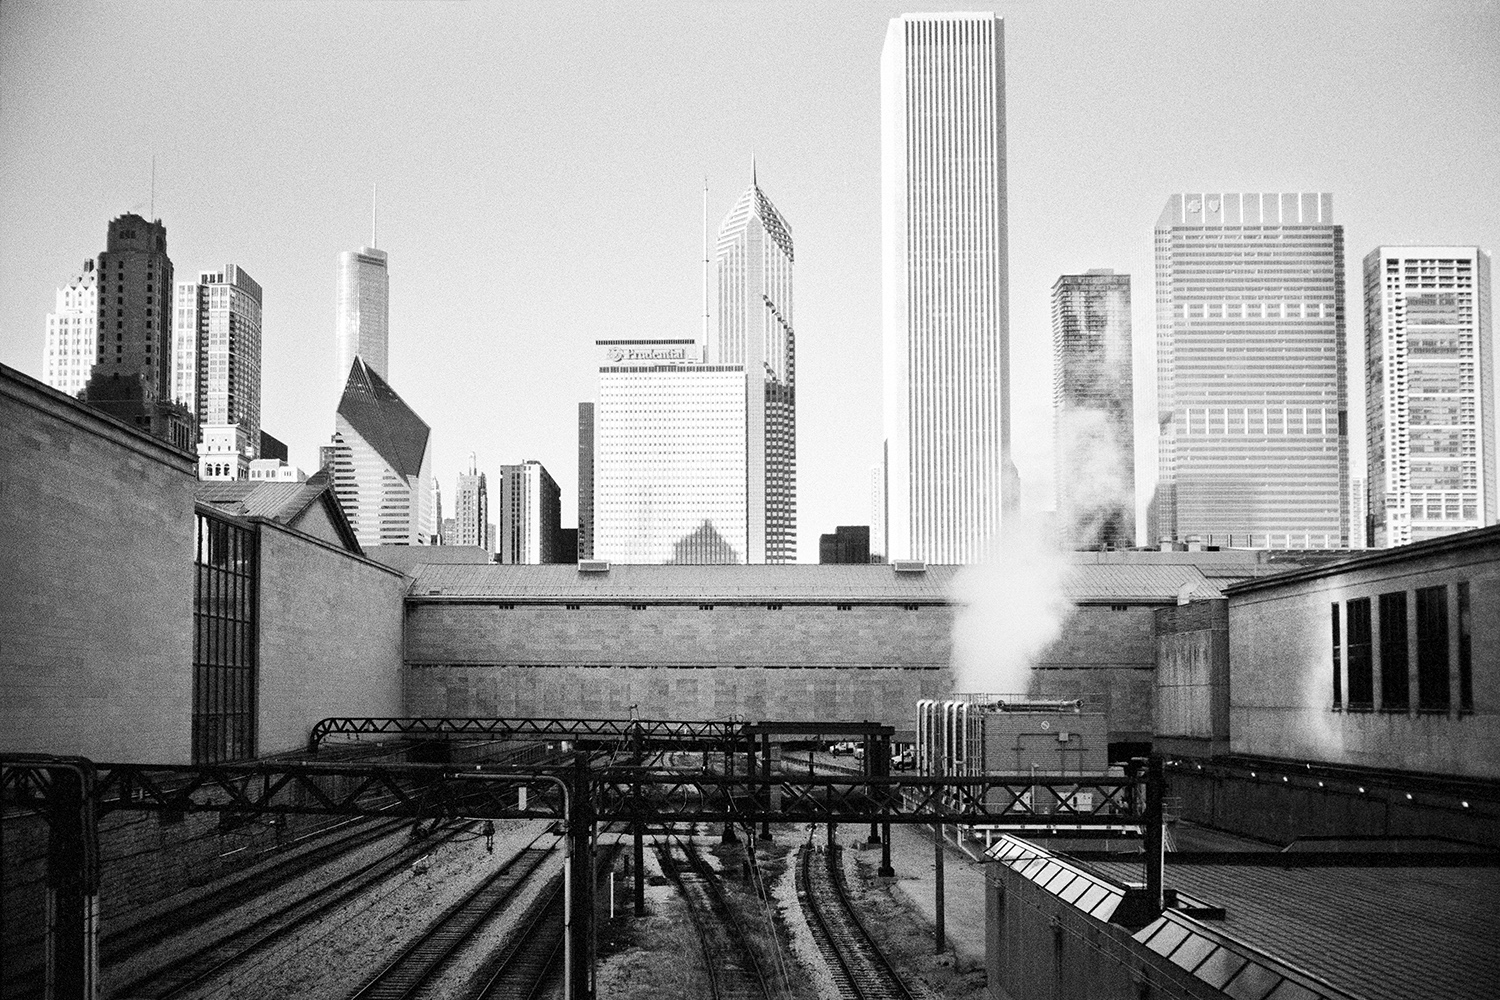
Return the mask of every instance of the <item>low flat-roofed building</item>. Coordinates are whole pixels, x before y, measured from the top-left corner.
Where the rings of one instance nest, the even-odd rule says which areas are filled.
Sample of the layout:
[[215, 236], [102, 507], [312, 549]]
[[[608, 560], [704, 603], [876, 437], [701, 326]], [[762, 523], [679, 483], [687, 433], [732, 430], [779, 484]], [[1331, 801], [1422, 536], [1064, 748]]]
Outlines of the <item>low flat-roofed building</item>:
[[[627, 716], [633, 705], [642, 717], [696, 719], [721, 717], [864, 719], [911, 730], [918, 699], [949, 697], [951, 685], [954, 580], [964, 567], [916, 564], [699, 566], [585, 563], [574, 565], [414, 565], [406, 616], [406, 712], [413, 715]], [[1074, 607], [1059, 637], [1038, 657], [1030, 694], [1045, 698], [1082, 698], [1088, 711], [1105, 713], [1112, 742], [1150, 739], [1156, 647], [1154, 612], [1183, 598], [1212, 599], [1221, 595], [1192, 564], [1157, 565], [1147, 559], [1118, 564], [1077, 563], [1063, 590]]]
[[989, 989], [995, 1000], [1043, 997], [1065, 1000], [1110, 996], [1216, 998], [1243, 1000], [1404, 1000], [1411, 997], [1486, 998], [1493, 995], [1494, 970], [1500, 965], [1500, 938], [1495, 933], [1500, 886], [1500, 857], [1490, 853], [1408, 854], [1277, 852], [1168, 854], [1164, 872], [1167, 909], [1143, 910], [1131, 896], [1144, 877], [1140, 859], [1076, 861], [1010, 835], [993, 845], [988, 883], [986, 953]]

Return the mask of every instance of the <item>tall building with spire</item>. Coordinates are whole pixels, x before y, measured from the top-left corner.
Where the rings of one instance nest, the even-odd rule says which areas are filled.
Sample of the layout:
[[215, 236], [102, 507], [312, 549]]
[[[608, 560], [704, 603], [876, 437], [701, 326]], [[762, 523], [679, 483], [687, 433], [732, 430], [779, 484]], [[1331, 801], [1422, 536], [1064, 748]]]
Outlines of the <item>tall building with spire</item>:
[[489, 511], [486, 475], [477, 469], [477, 455], [472, 451], [469, 456], [468, 472], [459, 474], [454, 501], [454, 530], [451, 538], [444, 538], [444, 544], [472, 546], [492, 551], [494, 540], [489, 537], [488, 526]]
[[1364, 258], [1364, 296], [1368, 481], [1375, 547], [1391, 547], [1494, 524], [1497, 518], [1495, 416], [1495, 347], [1491, 325], [1490, 254], [1473, 246], [1380, 246]]
[[740, 366], [745, 376], [746, 532], [743, 549], [747, 563], [793, 563], [796, 558], [796, 465], [795, 344], [792, 284], [794, 252], [790, 226], [760, 188], [752, 164], [752, 181], [721, 223], [716, 244], [718, 323], [708, 338], [706, 364]]
[[170, 391], [170, 323], [173, 287], [173, 265], [167, 253], [166, 231], [160, 220], [151, 222], [133, 213], [127, 213], [109, 222], [106, 250], [97, 256], [97, 338], [95, 362], [82, 396], [89, 405], [164, 440], [182, 450], [193, 451], [196, 436], [193, 419], [187, 409], [172, 402]]
[[882, 56], [882, 154], [884, 405], [888, 499], [887, 557], [962, 564], [979, 560], [998, 536], [1005, 516], [1018, 506], [1019, 483], [1011, 456], [1009, 399], [1007, 192], [1003, 21], [992, 14], [905, 14], [890, 21]]
[[199, 425], [199, 476], [203, 479], [248, 479], [250, 463], [258, 457], [261, 434], [262, 288], [244, 269], [231, 264], [217, 270], [200, 272], [197, 280], [177, 283], [172, 321], [171, 397], [192, 412]]
[[358, 250], [344, 251], [339, 256], [336, 298], [336, 327], [338, 370], [341, 378], [347, 375], [357, 355], [382, 379], [389, 379], [388, 361], [389, 283], [387, 252], [371, 247], [362, 247]]
[[43, 380], [47, 385], [73, 396], [77, 396], [87, 382], [98, 351], [97, 321], [98, 299], [97, 273], [94, 259], [84, 260], [81, 270], [63, 287], [56, 290], [56, 310], [47, 316], [47, 327], [43, 361]]
[[430, 428], [362, 358], [354, 359], [337, 413], [337, 428], [331, 444], [323, 448], [324, 466], [331, 468], [335, 492], [362, 546], [391, 544], [429, 545], [438, 529], [432, 504]]
[[1189, 193], [1171, 195], [1155, 227], [1159, 485], [1152, 505], [1153, 539], [1186, 540], [1195, 534], [1204, 543], [1257, 548], [1339, 548], [1348, 545], [1348, 469], [1343, 231], [1333, 220], [1331, 193]]

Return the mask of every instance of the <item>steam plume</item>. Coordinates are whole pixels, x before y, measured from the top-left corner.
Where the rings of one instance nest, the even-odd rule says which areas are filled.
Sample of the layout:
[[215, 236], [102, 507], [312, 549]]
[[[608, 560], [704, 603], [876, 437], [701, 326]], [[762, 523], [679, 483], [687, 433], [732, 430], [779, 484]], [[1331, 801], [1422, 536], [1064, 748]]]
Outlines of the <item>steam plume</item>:
[[984, 562], [963, 567], [954, 577], [952, 598], [959, 606], [953, 629], [953, 666], [956, 691], [1025, 694], [1029, 691], [1030, 672], [1038, 655], [1058, 637], [1071, 605], [1064, 588], [1072, 567], [1069, 558], [1059, 547], [1041, 519], [1029, 513], [1010, 517], [1001, 539]]

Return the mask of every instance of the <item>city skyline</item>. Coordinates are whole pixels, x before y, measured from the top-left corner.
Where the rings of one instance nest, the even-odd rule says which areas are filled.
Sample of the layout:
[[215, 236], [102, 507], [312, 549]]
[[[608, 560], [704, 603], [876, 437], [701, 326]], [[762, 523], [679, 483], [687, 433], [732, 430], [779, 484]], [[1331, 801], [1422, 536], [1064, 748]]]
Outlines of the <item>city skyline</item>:
[[[164, 221], [178, 261], [238, 260], [267, 287], [264, 422], [293, 445], [293, 464], [311, 468], [333, 424], [334, 293], [327, 263], [366, 235], [369, 181], [382, 187], [382, 243], [400, 263], [390, 306], [399, 337], [391, 361], [406, 400], [433, 423], [436, 473], [452, 483], [470, 449], [510, 462], [532, 454], [563, 475], [565, 522], [571, 524], [577, 400], [588, 398], [593, 338], [695, 331], [701, 315], [697, 204], [705, 172], [714, 198], [739, 188], [752, 147], [798, 230], [799, 558], [809, 562], [819, 533], [868, 519], [867, 468], [879, 458], [878, 53], [888, 17], [935, 4], [873, 5], [855, 15], [778, 6], [579, 18], [488, 17], [463, 5], [347, 14], [256, 11], [244, 24], [211, 8], [184, 19], [167, 6], [68, 17], [40, 5], [8, 4], [0, 16], [0, 210], [0, 360], [39, 376], [46, 314], [80, 258], [96, 251], [102, 223], [132, 208]], [[1207, 5], [1089, 17], [1068, 6], [996, 6], [1006, 20], [1014, 424], [1024, 507], [1049, 507], [1051, 494], [1049, 286], [1056, 275], [1104, 265], [1142, 277], [1150, 272], [1150, 223], [1167, 193], [1199, 185], [1220, 190], [1334, 191], [1346, 231], [1346, 281], [1368, 250], [1382, 244], [1499, 245], [1500, 220], [1471, 208], [1500, 199], [1493, 171], [1497, 111], [1497, 11], [1491, 6], [1435, 5], [1394, 39], [1387, 28], [1404, 8], [1377, 4], [1319, 20], [1293, 4], [1260, 4], [1229, 12]], [[241, 43], [224, 63], [158, 67], [152, 102], [141, 100], [149, 76], [121, 61], [133, 37], [226, 31]], [[225, 164], [213, 129], [193, 135], [196, 95], [224, 71], [264, 143]], [[1163, 49], [1164, 32], [1210, 22], [1235, 44], [1209, 53]], [[122, 101], [87, 102], [63, 67], [95, 64], [117, 81]], [[461, 83], [498, 134], [493, 142], [474, 137], [440, 96]], [[649, 43], [680, 70], [629, 84], [623, 66]], [[1139, 382], [1149, 380], [1150, 300], [1138, 294], [1133, 311]], [[517, 57], [474, 84], [459, 69], [470, 56], [496, 46]], [[641, 136], [614, 124], [681, 105], [662, 135]], [[421, 59], [418, 77], [366, 68], [401, 65], [449, 45], [453, 68]], [[110, 163], [72, 149], [101, 128], [112, 136]], [[781, 80], [756, 72], [772, 44], [789, 46]], [[311, 48], [270, 65], [267, 44], [302, 36]], [[606, 92], [605, 80], [621, 83], [599, 106], [578, 112], [580, 91]], [[1154, 440], [1139, 434], [1136, 466], [1154, 468]], [[1359, 94], [1399, 91], [1404, 100], [1372, 106]], [[1145, 390], [1137, 396], [1137, 428], [1155, 407]], [[154, 211], [149, 211], [151, 152], [159, 154]], [[1349, 338], [1362, 329], [1358, 302], [1349, 301]], [[87, 129], [45, 128], [64, 114]], [[1274, 55], [1277, 83], [1267, 87], [1263, 64]], [[1317, 122], [1311, 130], [1281, 128], [1291, 119]]]

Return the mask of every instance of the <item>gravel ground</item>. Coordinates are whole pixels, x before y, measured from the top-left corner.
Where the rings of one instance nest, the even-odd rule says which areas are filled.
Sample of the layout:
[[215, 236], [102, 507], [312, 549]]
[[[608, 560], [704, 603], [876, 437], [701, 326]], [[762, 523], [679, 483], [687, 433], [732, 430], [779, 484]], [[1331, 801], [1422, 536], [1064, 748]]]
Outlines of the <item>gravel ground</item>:
[[[419, 873], [411, 866], [337, 910], [304, 925], [292, 939], [275, 943], [187, 996], [209, 1000], [324, 998], [348, 996], [391, 959], [401, 946], [545, 828], [541, 821], [497, 822], [494, 855], [486, 853], [483, 838], [464, 839], [436, 848], [426, 857], [426, 872]], [[380, 845], [372, 845], [353, 858], [341, 860], [219, 920], [242, 922], [278, 903], [284, 903], [308, 885], [321, 884], [332, 875], [351, 870], [380, 852]], [[385, 851], [395, 843], [382, 840]]]

